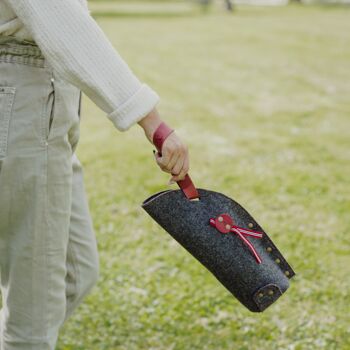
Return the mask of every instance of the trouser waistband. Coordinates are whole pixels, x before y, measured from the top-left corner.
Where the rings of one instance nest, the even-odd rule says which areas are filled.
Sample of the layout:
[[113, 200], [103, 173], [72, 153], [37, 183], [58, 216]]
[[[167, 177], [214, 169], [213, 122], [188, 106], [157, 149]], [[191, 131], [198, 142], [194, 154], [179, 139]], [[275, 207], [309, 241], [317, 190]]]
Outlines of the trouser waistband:
[[35, 42], [25, 40], [21, 40], [12, 36], [0, 36], [0, 62], [18, 63], [32, 65], [38, 67], [47, 68], [51, 67], [44, 56], [41, 50]]

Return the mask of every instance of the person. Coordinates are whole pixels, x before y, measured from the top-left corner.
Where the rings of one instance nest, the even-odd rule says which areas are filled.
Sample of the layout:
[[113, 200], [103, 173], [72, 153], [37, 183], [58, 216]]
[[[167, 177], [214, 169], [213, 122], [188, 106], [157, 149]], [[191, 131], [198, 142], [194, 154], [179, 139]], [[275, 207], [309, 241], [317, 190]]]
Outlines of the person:
[[[99, 275], [99, 259], [95, 234], [90, 214], [83, 181], [83, 168], [75, 152], [78, 145], [82, 91], [100, 108], [119, 131], [127, 131], [134, 125], [141, 126], [147, 139], [152, 143], [153, 133], [163, 120], [156, 108], [160, 98], [152, 88], [138, 79], [113, 46], [91, 15], [86, 0], [0, 0], [0, 261], [2, 308], [0, 312], [0, 350], [53, 350], [56, 345], [60, 328], [96, 283]], [[184, 179], [189, 169], [189, 158], [188, 147], [175, 131], [164, 142], [161, 157], [156, 153], [155, 160], [161, 170], [171, 175], [170, 182]]]

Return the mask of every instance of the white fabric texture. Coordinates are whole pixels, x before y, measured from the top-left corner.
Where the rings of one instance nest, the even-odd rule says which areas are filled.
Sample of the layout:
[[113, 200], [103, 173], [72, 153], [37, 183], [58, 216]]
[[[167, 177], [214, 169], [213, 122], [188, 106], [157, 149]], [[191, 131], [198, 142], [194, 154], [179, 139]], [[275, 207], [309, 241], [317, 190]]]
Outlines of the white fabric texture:
[[111, 43], [105, 34], [90, 14], [86, 0], [0, 0], [0, 36], [13, 36], [21, 40], [33, 41], [37, 44], [50, 64], [63, 79], [79, 88], [100, 108], [105, 112], [118, 130], [125, 131], [144, 117], [154, 108], [159, 101], [159, 96], [153, 89], [138, 79]]

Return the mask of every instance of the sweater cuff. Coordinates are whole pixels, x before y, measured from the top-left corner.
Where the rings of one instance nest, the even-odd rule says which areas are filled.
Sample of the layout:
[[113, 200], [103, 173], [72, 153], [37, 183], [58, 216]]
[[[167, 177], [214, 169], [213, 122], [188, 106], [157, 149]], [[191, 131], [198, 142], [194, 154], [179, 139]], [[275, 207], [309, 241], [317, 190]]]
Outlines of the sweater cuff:
[[115, 110], [106, 116], [113, 122], [113, 123], [117, 129], [121, 131], [125, 131], [142, 119], [154, 108], [159, 101], [159, 95], [146, 84], [142, 84], [140, 89], [129, 99]]

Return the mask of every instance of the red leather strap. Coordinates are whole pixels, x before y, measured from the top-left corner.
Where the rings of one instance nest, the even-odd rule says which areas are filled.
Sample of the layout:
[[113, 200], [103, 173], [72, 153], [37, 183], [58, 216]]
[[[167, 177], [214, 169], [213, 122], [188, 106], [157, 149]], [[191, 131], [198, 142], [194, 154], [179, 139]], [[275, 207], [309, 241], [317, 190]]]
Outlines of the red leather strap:
[[[161, 156], [161, 154], [162, 146], [165, 140], [174, 130], [169, 127], [166, 123], [162, 122], [161, 123], [155, 131], [153, 135], [153, 143], [156, 147], [160, 156]], [[194, 199], [199, 198], [199, 194], [192, 181], [189, 175], [190, 174], [186, 174], [185, 178], [182, 180], [177, 181], [177, 183], [185, 195], [188, 199]]]
[[161, 151], [163, 143], [168, 136], [175, 130], [171, 128], [168, 125], [163, 122], [161, 122], [161, 123], [155, 131], [153, 135], [153, 143], [156, 147], [161, 157]]

